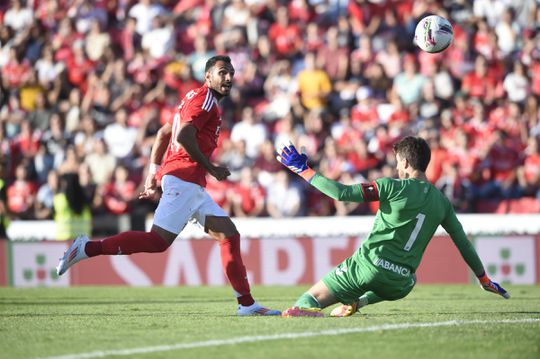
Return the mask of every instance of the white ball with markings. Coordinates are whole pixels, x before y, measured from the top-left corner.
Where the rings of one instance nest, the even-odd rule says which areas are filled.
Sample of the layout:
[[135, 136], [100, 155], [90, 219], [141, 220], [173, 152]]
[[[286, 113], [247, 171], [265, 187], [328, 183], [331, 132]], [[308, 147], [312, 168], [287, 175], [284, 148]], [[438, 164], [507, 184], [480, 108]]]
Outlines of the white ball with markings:
[[444, 51], [452, 42], [454, 34], [452, 26], [448, 20], [438, 15], [430, 15], [423, 18], [417, 25], [415, 31], [414, 43], [422, 50], [431, 53], [438, 53]]

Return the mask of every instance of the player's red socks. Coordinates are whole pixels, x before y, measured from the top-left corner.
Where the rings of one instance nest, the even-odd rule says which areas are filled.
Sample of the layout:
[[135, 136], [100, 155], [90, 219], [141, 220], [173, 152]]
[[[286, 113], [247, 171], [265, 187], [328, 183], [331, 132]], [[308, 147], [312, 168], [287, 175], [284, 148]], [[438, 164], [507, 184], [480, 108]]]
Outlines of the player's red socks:
[[246, 306], [252, 305], [255, 302], [250, 293], [250, 288], [245, 267], [242, 260], [240, 249], [240, 235], [237, 234], [219, 241], [222, 265], [223, 269], [233, 288], [238, 294], [237, 300], [239, 304]]
[[164, 240], [156, 232], [127, 231], [111, 237], [108, 237], [99, 241], [90, 241], [86, 244], [85, 251], [88, 256], [91, 257], [99, 255], [128, 255], [134, 253], [146, 252], [150, 253], [157, 252], [163, 252], [169, 247], [169, 243]]

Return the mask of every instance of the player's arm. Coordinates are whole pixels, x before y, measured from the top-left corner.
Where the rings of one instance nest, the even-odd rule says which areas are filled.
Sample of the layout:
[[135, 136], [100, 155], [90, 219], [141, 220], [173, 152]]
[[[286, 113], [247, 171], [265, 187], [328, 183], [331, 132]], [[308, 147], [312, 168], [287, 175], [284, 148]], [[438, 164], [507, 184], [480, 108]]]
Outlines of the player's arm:
[[498, 284], [490, 279], [485, 272], [484, 267], [475, 249], [467, 237], [460, 222], [457, 218], [453, 208], [450, 208], [446, 217], [442, 224], [443, 228], [447, 231], [465, 261], [477, 277], [483, 289], [500, 295], [507, 300], [510, 296], [507, 291]]
[[188, 122], [182, 125], [177, 137], [177, 140], [182, 146], [191, 158], [206, 169], [214, 177], [219, 180], [226, 179], [230, 175], [230, 171], [225, 167], [217, 166], [213, 165], [207, 157], [201, 151], [197, 141], [197, 128]]
[[172, 127], [169, 123], [165, 123], [158, 131], [151, 151], [150, 162], [145, 182], [144, 191], [139, 194], [139, 198], [150, 198], [156, 193], [157, 183], [155, 176], [159, 168], [170, 139], [172, 131]]
[[293, 172], [299, 175], [313, 186], [326, 195], [338, 201], [351, 202], [366, 202], [379, 200], [376, 183], [345, 185], [336, 181], [327, 178], [319, 173], [316, 172], [307, 165], [308, 156], [303, 153], [298, 153], [294, 145], [290, 144], [283, 147], [279, 152], [277, 159], [280, 162]]

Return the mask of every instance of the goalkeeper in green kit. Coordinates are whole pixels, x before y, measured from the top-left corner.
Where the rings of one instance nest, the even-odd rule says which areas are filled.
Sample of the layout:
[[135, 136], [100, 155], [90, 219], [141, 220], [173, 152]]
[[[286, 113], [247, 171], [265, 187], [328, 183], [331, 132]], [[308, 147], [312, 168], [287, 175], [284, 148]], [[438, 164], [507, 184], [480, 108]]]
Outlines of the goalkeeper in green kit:
[[343, 303], [331, 312], [330, 316], [343, 317], [352, 315], [361, 307], [387, 300], [395, 300], [403, 298], [410, 293], [416, 282], [415, 272], [420, 263], [423, 253], [439, 225], [446, 230], [459, 250], [465, 261], [478, 278], [483, 289], [500, 295], [507, 300], [510, 296], [501, 286], [487, 277], [483, 265], [474, 248], [468, 240], [451, 204], [445, 196], [427, 180], [425, 172], [431, 157], [431, 151], [426, 141], [421, 138], [408, 136], [394, 144], [399, 179], [385, 178], [378, 179], [370, 183], [364, 183], [347, 186], [329, 179], [309, 168], [306, 155], [298, 152], [292, 144], [283, 147], [276, 158], [289, 169], [302, 177], [321, 192], [336, 200], [351, 202], [362, 202], [379, 201], [379, 208], [371, 232], [358, 250], [329, 273], [299, 298], [293, 307], [289, 308], [282, 313], [285, 317], [308, 316], [323, 316], [320, 310], [336, 303]]

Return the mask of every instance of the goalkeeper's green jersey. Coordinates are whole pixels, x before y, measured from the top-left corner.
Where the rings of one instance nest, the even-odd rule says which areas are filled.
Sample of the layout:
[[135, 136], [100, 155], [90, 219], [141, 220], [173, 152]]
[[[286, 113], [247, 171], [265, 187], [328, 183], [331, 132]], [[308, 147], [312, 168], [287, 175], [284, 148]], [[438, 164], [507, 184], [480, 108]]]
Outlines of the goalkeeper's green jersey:
[[353, 256], [358, 259], [367, 257], [373, 265], [387, 269], [403, 275], [414, 273], [419, 265], [424, 252], [439, 225], [443, 227], [449, 234], [472, 271], [482, 271], [482, 264], [474, 248], [468, 240], [449, 200], [435, 187], [431, 183], [416, 179], [403, 179], [381, 178], [371, 183], [346, 186], [326, 178], [317, 173], [310, 183], [329, 196], [339, 200], [359, 202], [374, 201], [378, 200], [380, 204], [373, 227], [367, 238]]

